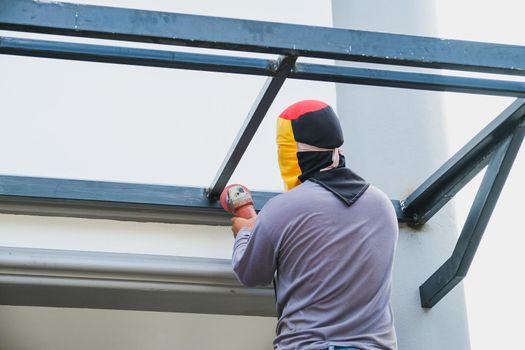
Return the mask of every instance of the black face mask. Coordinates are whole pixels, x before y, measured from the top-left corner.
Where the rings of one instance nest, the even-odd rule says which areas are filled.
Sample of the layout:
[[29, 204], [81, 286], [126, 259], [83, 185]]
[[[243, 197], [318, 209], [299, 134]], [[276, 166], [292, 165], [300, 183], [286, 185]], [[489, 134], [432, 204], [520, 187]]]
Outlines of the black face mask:
[[345, 167], [345, 158], [341, 154], [338, 168], [336, 168], [324, 171], [320, 171], [332, 163], [332, 152], [303, 152], [298, 154], [299, 162], [301, 169], [305, 166], [305, 170], [299, 178], [302, 182], [309, 180], [320, 185], [332, 193], [350, 207], [365, 191], [370, 186], [364, 179], [349, 169]]

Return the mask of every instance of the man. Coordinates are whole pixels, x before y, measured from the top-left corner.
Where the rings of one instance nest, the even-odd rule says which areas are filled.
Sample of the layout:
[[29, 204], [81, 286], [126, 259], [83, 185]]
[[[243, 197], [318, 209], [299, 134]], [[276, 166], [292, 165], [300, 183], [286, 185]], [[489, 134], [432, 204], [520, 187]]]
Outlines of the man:
[[398, 225], [392, 204], [385, 194], [345, 167], [345, 159], [339, 148], [344, 142], [339, 122], [331, 107], [321, 101], [307, 100], [291, 105], [279, 116], [277, 124], [277, 138], [279, 165], [287, 192], [270, 200], [257, 217], [249, 220], [238, 218], [232, 219], [232, 229], [235, 239], [232, 264], [239, 281], [247, 286], [268, 285], [275, 276], [277, 307], [279, 317], [274, 344], [275, 349], [362, 349], [397, 349], [390, 299], [392, 266], [398, 233]]

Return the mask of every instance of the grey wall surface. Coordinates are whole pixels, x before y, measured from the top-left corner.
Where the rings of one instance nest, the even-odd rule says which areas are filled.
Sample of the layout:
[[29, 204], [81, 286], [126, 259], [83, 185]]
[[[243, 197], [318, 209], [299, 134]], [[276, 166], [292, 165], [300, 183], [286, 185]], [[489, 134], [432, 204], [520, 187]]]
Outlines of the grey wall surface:
[[[337, 108], [344, 127], [345, 139], [344, 149], [350, 167], [381, 188], [392, 198], [404, 198], [443, 163], [448, 157], [441, 95], [436, 93], [337, 84]], [[431, 310], [422, 309], [419, 304], [419, 286], [448, 258], [457, 238], [453, 208], [448, 206], [442, 210], [421, 229], [416, 231], [407, 227], [401, 227], [395, 263], [393, 298], [396, 326], [400, 349], [406, 350], [427, 349], [469, 349], [469, 337], [463, 290], [460, 285]], [[388, 0], [360, 1], [333, 0], [334, 27], [429, 36], [436, 36], [436, 21], [433, 1], [406, 0], [393, 2]]]

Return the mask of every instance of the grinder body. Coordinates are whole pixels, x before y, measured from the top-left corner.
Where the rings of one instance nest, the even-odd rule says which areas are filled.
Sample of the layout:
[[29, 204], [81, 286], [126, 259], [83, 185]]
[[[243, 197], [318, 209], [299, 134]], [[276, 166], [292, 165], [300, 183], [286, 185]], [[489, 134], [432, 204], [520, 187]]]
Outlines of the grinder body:
[[238, 217], [242, 217], [248, 219], [255, 217], [256, 213], [253, 204], [251, 193], [245, 186], [238, 184], [233, 184], [226, 187], [221, 194], [220, 199], [220, 203], [224, 210]]

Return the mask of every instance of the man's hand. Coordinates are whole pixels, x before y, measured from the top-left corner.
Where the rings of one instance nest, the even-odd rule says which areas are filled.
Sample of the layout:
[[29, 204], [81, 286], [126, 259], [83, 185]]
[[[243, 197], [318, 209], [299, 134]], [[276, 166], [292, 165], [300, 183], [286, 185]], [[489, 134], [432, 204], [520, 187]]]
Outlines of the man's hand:
[[234, 217], [231, 219], [232, 225], [231, 229], [233, 233], [235, 239], [238, 233], [242, 228], [246, 228], [251, 229], [255, 224], [257, 216], [254, 216], [253, 218], [247, 219], [240, 217]]

